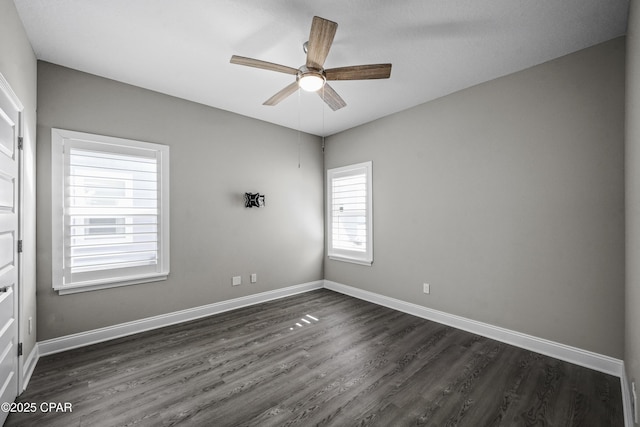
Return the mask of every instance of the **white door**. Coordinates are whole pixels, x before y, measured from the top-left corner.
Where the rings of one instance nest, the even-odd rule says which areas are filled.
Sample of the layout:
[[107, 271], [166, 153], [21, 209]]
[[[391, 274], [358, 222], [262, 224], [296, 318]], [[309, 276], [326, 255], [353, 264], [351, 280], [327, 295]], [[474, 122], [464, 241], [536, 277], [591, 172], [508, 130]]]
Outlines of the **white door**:
[[[13, 402], [18, 393], [18, 315], [17, 311], [18, 273], [18, 186], [19, 154], [18, 147], [19, 125], [19, 117], [20, 113], [10, 94], [6, 81], [0, 76], [0, 403]], [[0, 426], [5, 420], [8, 414], [0, 410]]]

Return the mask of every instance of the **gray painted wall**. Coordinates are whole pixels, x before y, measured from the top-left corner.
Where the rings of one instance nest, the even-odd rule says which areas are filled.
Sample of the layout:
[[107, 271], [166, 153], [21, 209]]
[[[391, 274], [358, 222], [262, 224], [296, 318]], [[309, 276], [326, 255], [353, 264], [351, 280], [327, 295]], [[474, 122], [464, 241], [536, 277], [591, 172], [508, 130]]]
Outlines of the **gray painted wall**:
[[36, 230], [35, 157], [36, 130], [37, 72], [36, 59], [12, 0], [0, 0], [0, 72], [6, 78], [23, 105], [23, 130], [25, 139], [23, 153], [23, 231], [24, 251], [21, 257], [22, 281], [22, 295], [20, 340], [23, 344], [24, 359], [31, 353], [36, 341], [36, 328], [29, 334], [28, 327], [28, 318], [36, 319], [36, 265], [35, 234]]
[[[43, 340], [321, 279], [323, 256], [323, 161], [320, 138], [304, 134], [299, 138], [299, 132], [44, 62], [38, 62], [38, 212], [38, 341]], [[51, 216], [50, 149], [51, 127], [74, 130], [165, 144], [171, 148], [171, 274], [167, 281], [61, 296], [51, 289]], [[244, 209], [243, 194], [248, 191], [266, 193], [266, 208]], [[241, 274], [243, 285], [231, 287], [231, 277]], [[258, 284], [249, 284], [250, 273], [258, 273]], [[298, 169], [298, 148], [302, 165]]]
[[625, 364], [628, 377], [631, 381], [635, 381], [637, 389], [640, 393], [640, 334], [640, 3], [635, 0], [630, 2], [627, 42], [627, 85], [626, 122], [626, 233], [626, 269], [627, 273], [626, 284], [626, 307]]
[[[544, 64], [482, 84], [327, 138], [325, 168], [373, 160], [374, 266], [370, 267], [326, 260], [324, 278], [416, 304], [618, 358], [624, 357], [624, 108], [625, 42], [623, 37]], [[422, 294], [422, 282], [431, 283], [431, 295]]]

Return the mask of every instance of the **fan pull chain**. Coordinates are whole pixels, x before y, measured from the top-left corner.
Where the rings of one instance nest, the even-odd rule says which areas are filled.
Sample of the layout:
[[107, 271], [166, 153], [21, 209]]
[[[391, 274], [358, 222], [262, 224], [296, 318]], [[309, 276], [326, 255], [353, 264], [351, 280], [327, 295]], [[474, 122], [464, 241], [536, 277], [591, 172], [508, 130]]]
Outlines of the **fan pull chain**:
[[298, 93], [298, 167], [300, 170], [301, 166], [301, 90], [299, 87], [297, 91]]
[[[326, 102], [323, 102], [322, 103], [322, 151], [324, 154], [325, 150], [325, 116]], [[325, 85], [323, 85], [322, 88], [322, 97], [323, 101], [325, 100]]]

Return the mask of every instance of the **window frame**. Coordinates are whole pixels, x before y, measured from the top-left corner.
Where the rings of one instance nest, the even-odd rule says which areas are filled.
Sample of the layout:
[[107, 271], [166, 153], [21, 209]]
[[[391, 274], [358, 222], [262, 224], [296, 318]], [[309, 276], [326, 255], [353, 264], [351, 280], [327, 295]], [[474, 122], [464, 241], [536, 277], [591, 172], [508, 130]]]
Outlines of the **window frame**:
[[[327, 169], [326, 194], [327, 216], [327, 257], [332, 260], [354, 263], [360, 265], [371, 266], [373, 262], [373, 223], [372, 162], [370, 161], [335, 168]], [[366, 247], [365, 251], [359, 251], [342, 248], [335, 248], [333, 242], [333, 224], [334, 220], [333, 209], [333, 179], [359, 175], [364, 172], [366, 179], [366, 196], [365, 209], [366, 225], [365, 229], [366, 235]]]
[[[93, 134], [62, 129], [51, 128], [52, 206], [52, 287], [61, 295], [166, 280], [170, 271], [170, 243], [169, 146], [160, 144]], [[157, 195], [158, 199], [157, 230], [158, 241], [157, 256], [158, 262], [153, 270], [131, 274], [131, 270], [115, 269], [111, 271], [115, 274], [97, 273], [95, 279], [65, 283], [65, 247], [71, 235], [65, 232], [65, 198], [68, 173], [65, 163], [65, 153], [70, 147], [122, 154], [154, 153], [157, 163]]]

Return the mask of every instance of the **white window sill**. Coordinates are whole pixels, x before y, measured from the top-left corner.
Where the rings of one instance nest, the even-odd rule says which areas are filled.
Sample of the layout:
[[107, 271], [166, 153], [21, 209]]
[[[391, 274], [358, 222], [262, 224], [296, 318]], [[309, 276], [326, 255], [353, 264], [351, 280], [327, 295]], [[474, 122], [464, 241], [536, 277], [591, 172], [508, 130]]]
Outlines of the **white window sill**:
[[345, 262], [353, 263], [355, 264], [367, 266], [371, 266], [373, 262], [372, 260], [366, 260], [354, 258], [343, 256], [334, 255], [330, 255], [327, 257], [331, 260]]
[[58, 291], [59, 295], [64, 295], [85, 292], [111, 288], [158, 281], [163, 281], [167, 279], [169, 273], [158, 274], [135, 277], [116, 282], [100, 283], [90, 282], [80, 283], [64, 286], [54, 287], [54, 291]]

